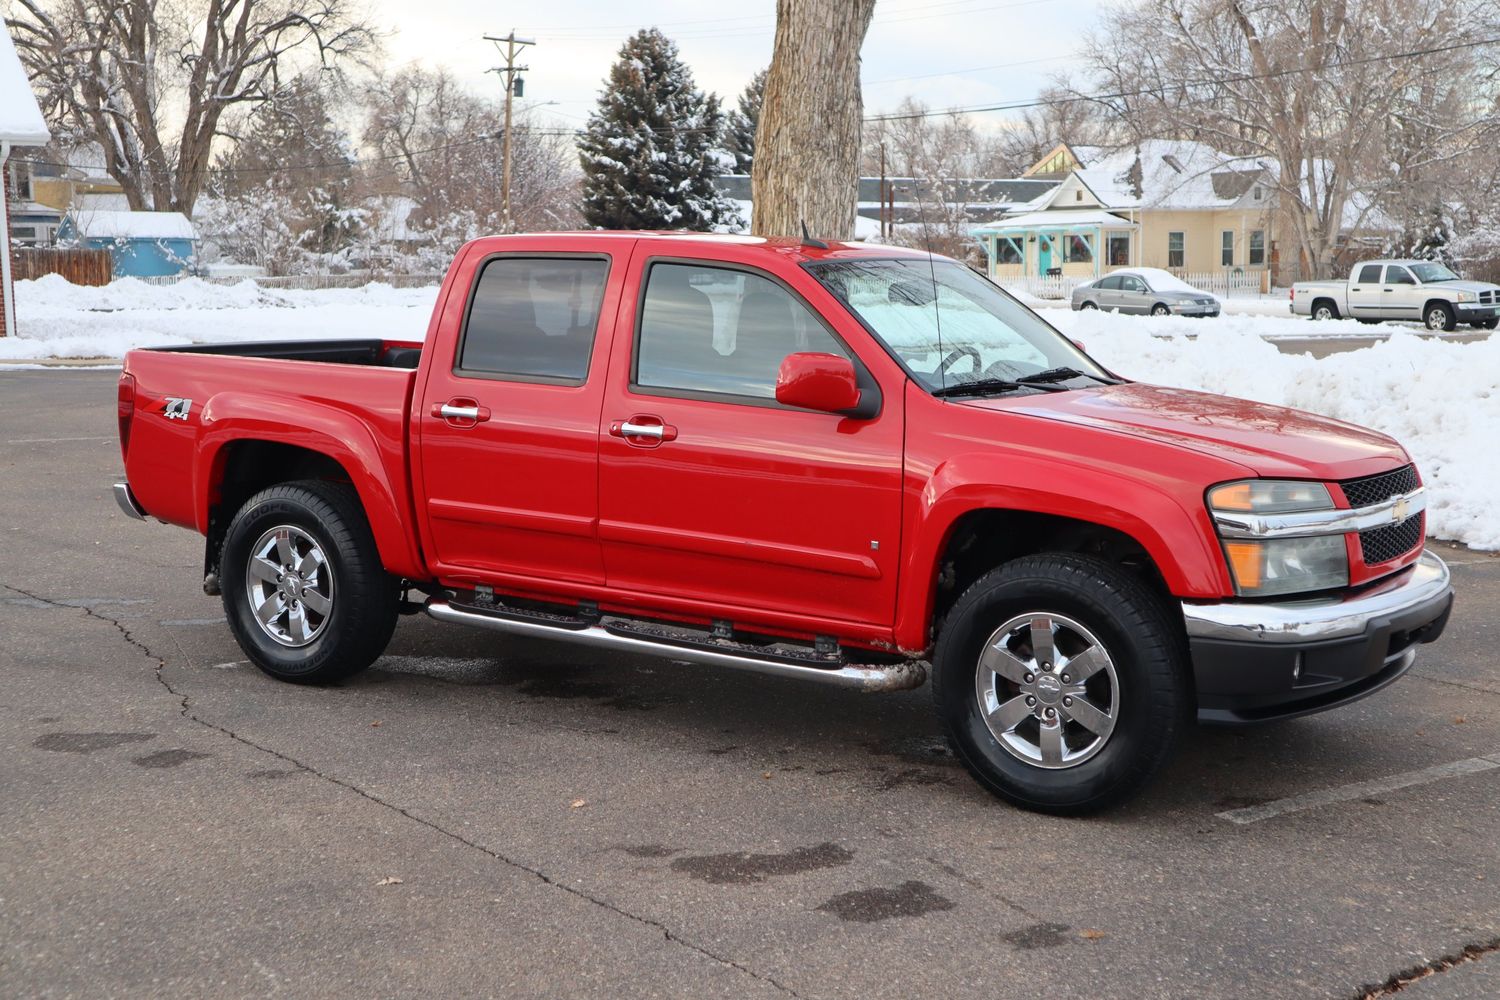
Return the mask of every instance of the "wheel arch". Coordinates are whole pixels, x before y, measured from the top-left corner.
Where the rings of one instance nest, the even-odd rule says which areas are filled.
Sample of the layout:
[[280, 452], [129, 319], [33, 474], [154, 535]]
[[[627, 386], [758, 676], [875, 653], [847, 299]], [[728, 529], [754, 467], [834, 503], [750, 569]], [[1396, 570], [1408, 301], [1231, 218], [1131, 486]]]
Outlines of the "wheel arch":
[[1326, 295], [1315, 297], [1309, 307], [1309, 317], [1314, 318], [1319, 306], [1325, 304], [1329, 307], [1334, 318], [1340, 318], [1342, 315], [1342, 311], [1335, 299]]
[[407, 511], [410, 507], [405, 480], [394, 480], [381, 460], [382, 452], [369, 429], [351, 415], [341, 414], [319, 427], [320, 420], [310, 418], [294, 432], [269, 433], [262, 429], [227, 426], [228, 421], [214, 421], [198, 452], [195, 490], [198, 528], [207, 538], [205, 567], [213, 566], [229, 522], [248, 499], [260, 490], [279, 483], [310, 479], [346, 482], [354, 489], [374, 537], [384, 568], [396, 576], [421, 577], [423, 565]]
[[[1189, 511], [1175, 496], [1148, 483], [1094, 471], [1087, 479], [1068, 474], [1078, 470], [1048, 460], [1033, 470], [1014, 460], [996, 474], [974, 469], [974, 482], [943, 484], [953, 474], [940, 469], [922, 495], [932, 500], [912, 527], [910, 552], [904, 565], [895, 625], [896, 645], [908, 652], [928, 649], [946, 609], [970, 581], [1010, 559], [1045, 551], [1068, 551], [1106, 555], [1132, 568], [1159, 594], [1180, 598], [1219, 598], [1233, 590], [1206, 511]], [[1061, 492], [1027, 486], [1039, 482], [1072, 483], [1073, 491]], [[986, 484], [1008, 481], [1013, 485], [1001, 488]]]

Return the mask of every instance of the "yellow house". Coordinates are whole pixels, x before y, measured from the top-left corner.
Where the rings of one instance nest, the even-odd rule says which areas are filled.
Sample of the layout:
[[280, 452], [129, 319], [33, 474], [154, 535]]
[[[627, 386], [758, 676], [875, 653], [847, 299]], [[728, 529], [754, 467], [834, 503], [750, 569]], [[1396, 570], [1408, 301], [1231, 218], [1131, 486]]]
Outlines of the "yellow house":
[[1061, 179], [1058, 185], [1023, 208], [972, 230], [985, 248], [991, 276], [1000, 282], [1029, 284], [1064, 283], [1093, 278], [1120, 267], [1164, 268], [1206, 287], [1268, 290], [1272, 260], [1272, 224], [1276, 189], [1267, 168], [1256, 160], [1228, 157], [1199, 142], [1152, 140], [1116, 151], [1059, 144], [1022, 176]]

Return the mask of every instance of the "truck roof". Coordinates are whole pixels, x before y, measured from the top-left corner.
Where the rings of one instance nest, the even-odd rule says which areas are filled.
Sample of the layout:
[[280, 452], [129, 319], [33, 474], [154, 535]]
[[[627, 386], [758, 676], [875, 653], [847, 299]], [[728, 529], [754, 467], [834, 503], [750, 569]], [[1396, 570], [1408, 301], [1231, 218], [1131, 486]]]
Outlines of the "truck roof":
[[[899, 246], [851, 241], [819, 240], [827, 246], [821, 247], [790, 237], [767, 237], [744, 234], [635, 230], [582, 230], [578, 231], [542, 231], [507, 236], [497, 235], [480, 238], [487, 243], [514, 240], [518, 242], [533, 238], [560, 240], [596, 241], [602, 239], [639, 240], [643, 239], [679, 241], [686, 246], [696, 244], [722, 247], [728, 245], [742, 247], [751, 254], [763, 251], [784, 259], [789, 256], [799, 260], [808, 260], [907, 257], [925, 259], [929, 256], [928, 252]], [[943, 255], [931, 254], [936, 259], [951, 260]]]

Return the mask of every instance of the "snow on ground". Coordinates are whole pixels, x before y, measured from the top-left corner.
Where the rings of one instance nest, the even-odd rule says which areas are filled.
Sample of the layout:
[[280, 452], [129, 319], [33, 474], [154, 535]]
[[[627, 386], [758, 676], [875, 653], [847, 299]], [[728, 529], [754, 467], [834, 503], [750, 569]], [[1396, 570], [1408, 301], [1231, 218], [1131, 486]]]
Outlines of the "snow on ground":
[[260, 339], [364, 338], [420, 340], [424, 337], [438, 288], [397, 289], [378, 283], [357, 288], [310, 291], [265, 289], [248, 280], [226, 287], [193, 279], [158, 287], [133, 279], [122, 279], [101, 287], [76, 287], [56, 274], [35, 280], [15, 283], [18, 336], [0, 338], [0, 359], [118, 357], [131, 348]]
[[[1218, 319], [1156, 318], [1048, 308], [1042, 315], [1064, 333], [1083, 342], [1099, 361], [1128, 378], [1238, 396], [1317, 412], [1389, 433], [1411, 451], [1430, 489], [1429, 532], [1489, 551], [1500, 545], [1500, 338], [1465, 344], [1418, 335], [1415, 328], [1396, 325], [1362, 326], [1351, 321], [1316, 324], [1286, 315], [1284, 299], [1228, 299], [1226, 305], [1247, 304], [1255, 309], [1231, 309]], [[362, 288], [306, 291], [264, 289], [249, 281], [226, 287], [190, 280], [164, 288], [126, 279], [101, 288], [79, 288], [55, 276], [17, 284], [18, 325], [23, 336], [0, 338], [0, 359], [118, 357], [131, 347], [260, 339], [362, 338], [422, 339], [438, 289], [396, 289], [376, 283]], [[1268, 339], [1388, 335], [1388, 341], [1316, 359], [1307, 354], [1284, 354]]]

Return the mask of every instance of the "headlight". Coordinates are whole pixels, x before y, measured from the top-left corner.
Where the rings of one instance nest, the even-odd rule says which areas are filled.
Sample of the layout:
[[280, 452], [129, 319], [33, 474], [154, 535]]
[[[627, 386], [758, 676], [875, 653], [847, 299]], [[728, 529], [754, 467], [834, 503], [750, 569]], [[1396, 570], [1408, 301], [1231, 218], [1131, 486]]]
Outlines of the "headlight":
[[1475, 291], [1456, 291], [1456, 297], [1455, 301], [1460, 302], [1474, 302], [1478, 301], [1478, 295]]
[[1321, 483], [1266, 480], [1251, 480], [1221, 485], [1208, 492], [1208, 505], [1223, 535], [1228, 526], [1235, 527], [1234, 536], [1221, 539], [1237, 593], [1243, 596], [1269, 596], [1345, 587], [1348, 583], [1348, 557], [1343, 533], [1280, 538], [1244, 537], [1255, 533], [1259, 515], [1288, 514], [1334, 510], [1334, 504], [1326, 486]]

